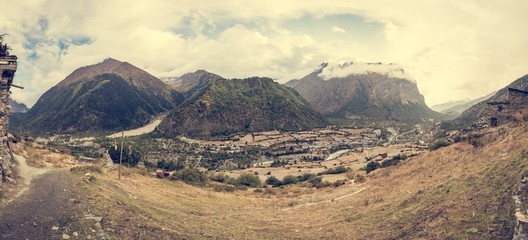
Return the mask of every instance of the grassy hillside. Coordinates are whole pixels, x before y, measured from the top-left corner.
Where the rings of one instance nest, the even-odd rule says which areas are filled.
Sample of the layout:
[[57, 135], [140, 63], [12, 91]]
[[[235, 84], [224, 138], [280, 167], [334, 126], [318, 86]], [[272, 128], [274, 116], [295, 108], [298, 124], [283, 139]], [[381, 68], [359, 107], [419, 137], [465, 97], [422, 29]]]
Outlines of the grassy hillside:
[[179, 182], [161, 181], [137, 169], [127, 169], [122, 180], [116, 180], [116, 169], [96, 175], [97, 181], [82, 186], [93, 200], [92, 213], [103, 217], [103, 228], [113, 229], [113, 235], [123, 238], [145, 238], [168, 239], [180, 238], [251, 239], [320, 239], [324, 238], [341, 239], [512, 239], [514, 223], [514, 204], [511, 196], [528, 168], [528, 131], [526, 126], [519, 126], [511, 130], [507, 128], [489, 130], [482, 138], [469, 142], [463, 141], [438, 150], [410, 158], [393, 167], [376, 170], [369, 174], [365, 183], [344, 185], [338, 188], [315, 189], [295, 187], [258, 192], [252, 190], [230, 193], [216, 192], [209, 188], [197, 188]]

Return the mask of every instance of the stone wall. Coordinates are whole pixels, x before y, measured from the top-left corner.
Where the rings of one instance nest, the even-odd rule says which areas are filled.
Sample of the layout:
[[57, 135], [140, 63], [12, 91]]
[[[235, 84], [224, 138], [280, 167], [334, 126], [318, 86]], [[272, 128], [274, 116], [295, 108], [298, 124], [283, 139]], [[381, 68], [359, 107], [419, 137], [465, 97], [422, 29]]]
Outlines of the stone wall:
[[8, 53], [9, 47], [5, 44], [3, 44], [3, 35], [0, 35], [0, 137], [2, 141], [0, 145], [0, 173], [1, 171], [0, 185], [4, 182], [13, 178], [13, 173], [11, 169], [13, 161], [7, 140], [9, 120], [12, 113], [11, 107], [9, 104], [9, 100], [10, 90], [17, 67], [17, 57]]

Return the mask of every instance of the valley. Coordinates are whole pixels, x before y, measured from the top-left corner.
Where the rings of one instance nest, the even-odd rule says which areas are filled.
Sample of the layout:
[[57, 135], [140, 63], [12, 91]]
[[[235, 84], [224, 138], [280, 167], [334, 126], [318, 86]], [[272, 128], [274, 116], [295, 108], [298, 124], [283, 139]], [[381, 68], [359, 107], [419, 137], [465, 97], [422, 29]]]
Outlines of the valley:
[[[506, 126], [479, 132], [479, 146], [464, 140], [434, 151], [425, 151], [394, 166], [376, 170], [366, 175], [360, 169], [352, 172], [365, 175], [364, 181], [349, 181], [338, 187], [315, 188], [303, 183], [278, 187], [248, 188], [226, 191], [215, 186], [224, 184], [212, 182], [205, 187], [189, 185], [182, 182], [160, 179], [143, 167], [123, 167], [121, 179], [117, 178], [117, 166], [98, 163], [77, 163], [68, 174], [77, 190], [69, 192], [71, 198], [80, 200], [69, 213], [80, 211], [67, 221], [54, 223], [62, 232], [57, 233], [50, 228], [43, 230], [59, 236], [65, 231], [70, 236], [74, 230], [80, 237], [97, 236], [99, 230], [105, 237], [144, 239], [184, 239], [209, 238], [217, 239], [244, 238], [275, 239], [286, 236], [290, 238], [379, 239], [407, 238], [418, 239], [491, 239], [509, 239], [513, 234], [516, 223], [512, 217], [515, 211], [512, 196], [526, 173], [527, 163], [528, 129], [525, 124], [518, 126]], [[277, 132], [268, 132], [261, 135], [260, 141], [269, 141], [268, 136], [277, 136]], [[88, 215], [102, 218], [101, 222], [85, 220]], [[523, 192], [517, 192], [523, 200], [528, 196]], [[33, 148], [26, 145], [26, 151], [30, 152]], [[244, 170], [248, 171], [260, 169], [256, 167]], [[202, 144], [201, 140], [188, 140]], [[212, 145], [218, 141], [207, 141]]]
[[[528, 147], [527, 76], [520, 78], [484, 101], [470, 106], [456, 119], [445, 121], [446, 116], [429, 109], [415, 82], [398, 64], [360, 63], [324, 64], [301, 79], [281, 84], [268, 77], [228, 78], [202, 70], [161, 80], [129, 63], [109, 58], [102, 62], [77, 69], [43, 95], [31, 109], [15, 113], [4, 138], [5, 146], [4, 156], [13, 155], [6, 164], [12, 172], [3, 171], [0, 204], [0, 237], [40, 237], [69, 239], [442, 239], [526, 239], [528, 200], [526, 163]], [[32, 212], [36, 205], [46, 206], [58, 214], [47, 214], [45, 208]], [[38, 227], [40, 233], [30, 231]]]

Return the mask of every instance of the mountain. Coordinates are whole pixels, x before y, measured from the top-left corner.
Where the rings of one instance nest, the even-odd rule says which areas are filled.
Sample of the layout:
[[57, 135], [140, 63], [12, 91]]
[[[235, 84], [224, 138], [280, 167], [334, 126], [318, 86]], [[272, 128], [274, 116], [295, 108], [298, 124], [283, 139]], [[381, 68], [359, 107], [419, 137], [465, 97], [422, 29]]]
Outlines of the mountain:
[[76, 70], [55, 86], [44, 93], [33, 107], [25, 114], [16, 116], [14, 120], [18, 121], [28, 129], [34, 131], [43, 132], [66, 133], [86, 131], [122, 130], [137, 127], [147, 123], [153, 115], [169, 110], [182, 101], [182, 96], [160, 80], [146, 72], [126, 62], [122, 62], [114, 59], [107, 59], [97, 64], [80, 68]]
[[384, 121], [388, 120], [413, 123], [432, 118], [440, 118], [441, 114], [433, 111], [425, 104], [424, 97], [420, 93], [415, 82], [402, 68], [395, 64], [369, 63], [347, 63], [335, 65], [324, 63], [319, 69], [299, 80], [288, 81], [285, 85], [296, 89], [318, 111], [325, 116], [336, 119], [351, 119], [355, 120]]
[[450, 102], [436, 105], [431, 107], [431, 109], [444, 114], [449, 118], [453, 119], [461, 115], [464, 111], [468, 109], [474, 105], [480, 102], [487, 100], [493, 96], [496, 92], [493, 92], [485, 96], [476, 99], [470, 100], [472, 99], [461, 100], [463, 101]]
[[188, 95], [192, 93], [194, 89], [207, 85], [211, 81], [218, 79], [222, 79], [222, 77], [213, 73], [208, 72], [204, 70], [197, 70], [196, 72], [184, 74], [183, 76], [179, 77], [166, 78], [162, 79], [174, 89], [177, 91]]
[[14, 113], [24, 113], [28, 111], [28, 107], [23, 103], [20, 103], [13, 99], [9, 98], [9, 105], [11, 106], [13, 114]]
[[507, 86], [503, 88], [498, 91], [491, 97], [474, 105], [466, 110], [457, 118], [453, 120], [445, 122], [443, 125], [443, 128], [448, 129], [455, 129], [464, 128], [469, 126], [474, 123], [484, 120], [486, 113], [487, 102], [490, 101], [490, 102], [507, 101], [508, 99], [508, 89], [510, 88], [528, 91], [528, 75], [526, 75], [516, 80]]
[[222, 78], [209, 81], [203, 86], [195, 91], [193, 95], [166, 117], [158, 127], [158, 131], [168, 134], [186, 134], [192, 136], [225, 135], [237, 132], [251, 131], [284, 130], [304, 130], [325, 125], [325, 120], [321, 115], [312, 109], [308, 102], [292, 89], [279, 84], [268, 78], [252, 77], [254, 78], [226, 80]]

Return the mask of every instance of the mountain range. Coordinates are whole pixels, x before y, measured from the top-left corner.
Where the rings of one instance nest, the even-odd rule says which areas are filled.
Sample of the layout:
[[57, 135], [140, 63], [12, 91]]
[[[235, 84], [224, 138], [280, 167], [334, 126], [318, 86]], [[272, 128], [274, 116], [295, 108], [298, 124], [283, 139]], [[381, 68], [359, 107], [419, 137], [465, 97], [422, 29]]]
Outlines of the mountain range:
[[355, 63], [351, 62], [337, 65], [322, 64], [320, 68], [299, 80], [291, 80], [285, 85], [295, 89], [318, 111], [326, 117], [334, 119], [349, 119], [361, 121], [392, 121], [414, 123], [433, 118], [437, 119], [442, 116], [428, 107], [418, 89], [415, 81], [400, 67], [394, 64], [370, 63]]
[[435, 105], [430, 108], [438, 112], [445, 114], [447, 119], [453, 119], [461, 115], [464, 111], [477, 104], [483, 101], [485, 101], [492, 97], [492, 96], [496, 94], [496, 92], [492, 92], [492, 93], [482, 97], [474, 99], [469, 99], [453, 102], [451, 102]]

